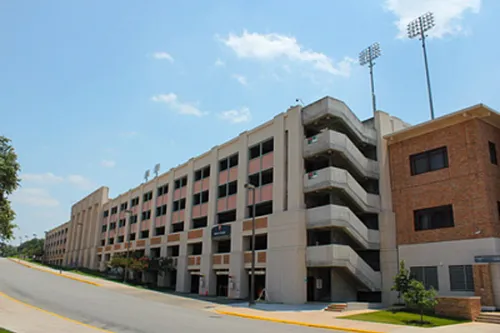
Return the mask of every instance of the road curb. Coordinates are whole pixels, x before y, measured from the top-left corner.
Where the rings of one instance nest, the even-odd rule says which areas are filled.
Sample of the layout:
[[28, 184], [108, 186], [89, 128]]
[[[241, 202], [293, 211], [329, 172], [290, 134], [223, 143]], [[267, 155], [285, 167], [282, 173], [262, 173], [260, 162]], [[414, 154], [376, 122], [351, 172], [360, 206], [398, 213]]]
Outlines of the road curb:
[[244, 314], [239, 313], [235, 312], [220, 310], [215, 310], [215, 312], [219, 314], [224, 315], [239, 317], [249, 319], [267, 321], [286, 324], [309, 327], [314, 328], [334, 330], [349, 332], [360, 333], [381, 333], [383, 332], [376, 331], [359, 329], [342, 327], [338, 326], [318, 324], [297, 321], [281, 319], [274, 318], [254, 315]]
[[26, 267], [55, 275], [83, 283], [84, 283], [98, 287], [102, 286], [101, 285], [97, 283], [90, 281], [70, 276], [61, 273], [61, 274], [44, 269], [34, 266], [36, 265], [31, 265], [24, 262], [19, 261], [9, 258], [9, 260], [13, 262]]

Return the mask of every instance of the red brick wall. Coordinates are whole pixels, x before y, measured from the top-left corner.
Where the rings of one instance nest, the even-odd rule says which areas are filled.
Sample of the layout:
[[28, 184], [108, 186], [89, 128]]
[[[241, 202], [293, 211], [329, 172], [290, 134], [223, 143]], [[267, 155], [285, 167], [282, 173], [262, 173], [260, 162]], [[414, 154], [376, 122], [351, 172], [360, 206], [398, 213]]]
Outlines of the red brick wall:
[[[496, 142], [500, 163], [500, 131], [488, 124], [476, 119], [468, 121], [433, 132], [390, 145], [389, 152], [393, 205], [396, 216], [398, 244], [410, 244], [500, 236], [500, 225], [496, 202], [500, 199], [500, 167], [489, 162], [488, 141]], [[453, 204], [455, 227], [414, 232], [414, 210], [438, 206]], [[440, 147], [447, 146], [449, 166], [448, 168], [411, 177], [409, 155]], [[476, 228], [482, 230], [481, 234], [475, 235]]]
[[481, 305], [488, 306], [495, 306], [494, 297], [493, 286], [491, 278], [491, 272], [489, 264], [475, 264], [473, 268], [474, 283], [474, 287], [475, 295], [481, 297]]
[[437, 297], [438, 303], [435, 308], [435, 313], [441, 316], [453, 318], [459, 318], [471, 320], [475, 320], [481, 313], [481, 305], [479, 297]]

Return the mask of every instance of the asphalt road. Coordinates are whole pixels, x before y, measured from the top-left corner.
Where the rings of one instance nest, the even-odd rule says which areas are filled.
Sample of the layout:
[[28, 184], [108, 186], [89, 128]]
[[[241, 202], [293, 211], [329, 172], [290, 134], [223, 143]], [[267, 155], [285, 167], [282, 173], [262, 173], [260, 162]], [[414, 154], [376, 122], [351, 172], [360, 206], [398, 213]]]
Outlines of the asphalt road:
[[299, 333], [312, 333], [335, 332], [331, 330], [318, 329], [224, 316], [204, 310], [175, 305], [175, 297], [167, 295], [161, 295], [156, 298], [172, 297], [171, 302], [161, 302], [116, 290], [90, 285], [25, 267], [5, 259], [0, 259], [0, 291], [12, 297], [27, 303], [69, 318], [118, 333], [140, 332], [151, 333], [177, 332], [188, 333], [194, 332], [213, 333]]

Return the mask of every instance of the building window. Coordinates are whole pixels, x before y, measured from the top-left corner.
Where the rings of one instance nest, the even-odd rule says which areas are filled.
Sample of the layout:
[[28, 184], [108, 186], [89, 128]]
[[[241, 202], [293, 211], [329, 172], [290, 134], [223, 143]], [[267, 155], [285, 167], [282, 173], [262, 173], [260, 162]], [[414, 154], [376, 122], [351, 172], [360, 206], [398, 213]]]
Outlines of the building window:
[[106, 232], [107, 230], [107, 225], [102, 225], [102, 232]]
[[438, 170], [448, 167], [448, 162], [447, 147], [441, 147], [436, 149], [435, 149], [416, 154], [410, 156], [411, 175], [416, 175]]
[[197, 218], [192, 220], [192, 229], [204, 228], [205, 227], [208, 225], [208, 219], [205, 215], [205, 217]]
[[417, 210], [414, 211], [414, 225], [415, 231], [418, 231], [435, 229], [451, 227], [454, 227], [453, 209], [451, 205], [447, 205], [436, 207]]
[[207, 190], [200, 193], [194, 194], [193, 197], [193, 206], [205, 203], [209, 201], [209, 191]]
[[210, 176], [210, 166], [207, 166], [203, 168], [195, 171], [194, 176], [194, 180], [197, 181], [207, 178]]
[[237, 181], [232, 181], [232, 182], [218, 186], [218, 198], [222, 198], [228, 196], [233, 195], [237, 193]]
[[173, 212], [185, 209], [186, 201], [186, 199], [184, 198], [178, 200], [173, 202]]
[[231, 210], [229, 211], [221, 212], [217, 214], [217, 223], [220, 224], [225, 223], [232, 222], [236, 221], [236, 215], [237, 217], [236, 210]]
[[109, 216], [109, 210], [107, 210], [103, 212], [103, 217], [105, 218]]
[[248, 179], [249, 183], [257, 187], [263, 186], [268, 184], [273, 183], [273, 168], [271, 168], [266, 170], [250, 175]]
[[166, 215], [167, 209], [167, 205], [163, 205], [161, 206], [156, 208], [156, 215], [157, 217], [161, 216]]
[[134, 215], [130, 216], [130, 223], [133, 224], [137, 223], [138, 221], [138, 217], [137, 215]]
[[140, 237], [142, 239], [144, 239], [149, 237], [149, 230], [143, 230], [142, 232], [141, 230]]
[[150, 191], [148, 192], [143, 194], [143, 202], [147, 202], [151, 200], [152, 200], [153, 195], [152, 191]]
[[239, 153], [236, 153], [226, 158], [219, 160], [219, 171], [223, 171], [231, 168], [237, 166], [239, 161], [238, 154]]
[[109, 229], [112, 230], [116, 229], [116, 222], [112, 222], [111, 224], [110, 222], [110, 225]]
[[142, 214], [141, 219], [142, 221], [147, 220], [149, 220], [151, 217], [151, 210], [146, 210], [148, 211], [143, 211]]
[[101, 246], [105, 246], [105, 239], [102, 239], [101, 242]]
[[124, 241], [124, 236], [118, 236], [117, 243], [123, 243]]
[[124, 227], [126, 223], [126, 220], [124, 219], [120, 219], [119, 222], [119, 227]]
[[161, 227], [159, 227], [155, 228], [155, 234], [156, 236], [160, 236], [165, 234], [165, 227], [163, 226]]
[[[272, 201], [268, 201], [266, 202], [262, 202], [255, 205], [255, 215], [256, 217], [261, 216], [268, 215], [272, 214], [273, 210], [273, 206], [272, 208], [273, 203]], [[249, 205], [247, 208], [247, 218], [251, 218], [253, 215], [253, 205]]]
[[473, 269], [471, 265], [455, 265], [449, 266], [450, 284], [450, 291], [474, 291]]
[[419, 267], [410, 267], [410, 273], [413, 278], [423, 283], [426, 289], [434, 288], [435, 290], [439, 290], [437, 266], [423, 266]]
[[172, 233], [180, 232], [184, 231], [184, 222], [178, 222], [176, 223], [172, 223], [171, 226]]
[[136, 233], [131, 233], [129, 237], [129, 241], [134, 241], [136, 238]]
[[109, 238], [108, 240], [108, 244], [111, 245], [115, 244], [114, 243], [114, 238]]
[[491, 163], [496, 165], [498, 164], [497, 160], [496, 147], [495, 143], [492, 142], [488, 142], [489, 148], [490, 161]]
[[249, 148], [249, 160], [256, 158], [271, 152], [274, 150], [274, 143], [273, 138], [269, 139]]
[[131, 207], [134, 207], [138, 205], [139, 203], [139, 197], [136, 197], [132, 199], [131, 202]]
[[112, 207], [111, 211], [111, 215], [116, 214], [118, 210], [118, 207], [116, 206], [114, 207]]
[[127, 209], [128, 203], [126, 202], [122, 203], [121, 203], [120, 207], [120, 211], [123, 211]]
[[177, 179], [174, 182], [174, 189], [179, 189], [186, 186], [187, 184], [187, 176], [184, 176], [184, 177]]
[[168, 193], [168, 184], [166, 184], [157, 188], [157, 196], [159, 197]]

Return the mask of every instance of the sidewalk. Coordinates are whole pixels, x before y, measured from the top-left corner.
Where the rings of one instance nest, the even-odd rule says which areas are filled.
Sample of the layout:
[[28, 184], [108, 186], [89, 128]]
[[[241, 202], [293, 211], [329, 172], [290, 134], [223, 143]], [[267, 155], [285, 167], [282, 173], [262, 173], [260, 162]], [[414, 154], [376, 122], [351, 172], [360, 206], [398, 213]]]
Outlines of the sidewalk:
[[0, 327], [7, 329], [16, 333], [69, 333], [87, 333], [110, 332], [108, 331], [93, 327], [49, 312], [14, 300], [0, 293]]
[[343, 319], [339, 319], [338, 317], [376, 311], [378, 310], [366, 310], [352, 311], [341, 313], [312, 310], [304, 310], [304, 307], [299, 307], [300, 310], [291, 311], [291, 310], [286, 311], [282, 305], [274, 305], [274, 309], [270, 309], [270, 305], [257, 304], [255, 308], [250, 309], [247, 305], [240, 304], [231, 306], [221, 306], [216, 308], [215, 312], [221, 314], [241, 317], [249, 319], [263, 320], [303, 326], [337, 330], [349, 332], [366, 333], [421, 333], [425, 332], [430, 333], [496, 333], [500, 332], [500, 325], [477, 323], [471, 323], [455, 325], [443, 326], [435, 328], [425, 328], [359, 321]]

